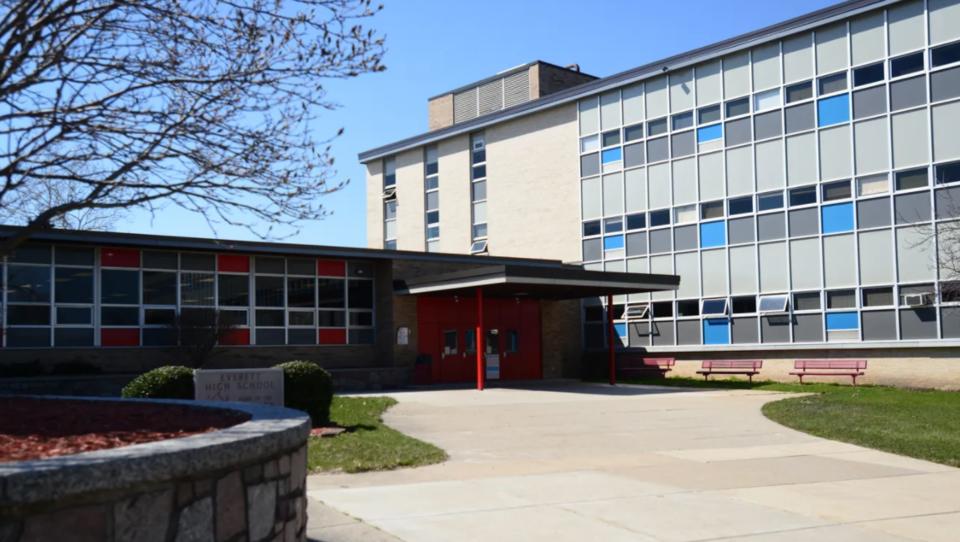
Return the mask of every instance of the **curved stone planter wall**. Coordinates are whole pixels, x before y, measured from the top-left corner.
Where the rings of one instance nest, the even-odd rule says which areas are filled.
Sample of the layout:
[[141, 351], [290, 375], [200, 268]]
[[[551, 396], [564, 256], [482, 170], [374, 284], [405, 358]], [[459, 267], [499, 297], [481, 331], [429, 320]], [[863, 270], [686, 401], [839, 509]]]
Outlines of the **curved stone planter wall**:
[[306, 474], [306, 444], [311, 424], [305, 414], [290, 409], [248, 404], [184, 401], [159, 401], [203, 407], [226, 408], [250, 413], [252, 420], [223, 430], [181, 438], [34, 461], [0, 463], [0, 542], [67, 541], [224, 541], [305, 540], [306, 516], [305, 480]]

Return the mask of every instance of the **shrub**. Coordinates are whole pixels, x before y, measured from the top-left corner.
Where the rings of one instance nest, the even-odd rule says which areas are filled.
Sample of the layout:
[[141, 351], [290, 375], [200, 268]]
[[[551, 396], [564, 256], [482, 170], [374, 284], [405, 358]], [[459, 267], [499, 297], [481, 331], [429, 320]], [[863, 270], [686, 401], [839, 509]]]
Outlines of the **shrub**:
[[122, 398], [154, 398], [177, 399], [194, 399], [194, 391], [193, 370], [183, 366], [163, 366], [141, 374], [125, 386], [122, 391]]
[[313, 425], [318, 427], [329, 423], [330, 407], [333, 395], [333, 383], [330, 374], [314, 362], [304, 361], [291, 361], [274, 366], [283, 370], [284, 374], [284, 388], [285, 406], [305, 412], [310, 415]]

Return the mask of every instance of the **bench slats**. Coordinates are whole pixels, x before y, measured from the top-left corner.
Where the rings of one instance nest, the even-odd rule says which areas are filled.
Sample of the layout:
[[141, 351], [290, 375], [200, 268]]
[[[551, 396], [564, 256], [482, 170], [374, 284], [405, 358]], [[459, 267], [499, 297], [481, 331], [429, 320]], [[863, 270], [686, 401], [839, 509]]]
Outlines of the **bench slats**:
[[867, 360], [863, 359], [795, 359], [794, 370], [789, 374], [798, 376], [802, 385], [804, 376], [851, 376], [854, 386], [858, 376], [863, 376], [867, 367]]

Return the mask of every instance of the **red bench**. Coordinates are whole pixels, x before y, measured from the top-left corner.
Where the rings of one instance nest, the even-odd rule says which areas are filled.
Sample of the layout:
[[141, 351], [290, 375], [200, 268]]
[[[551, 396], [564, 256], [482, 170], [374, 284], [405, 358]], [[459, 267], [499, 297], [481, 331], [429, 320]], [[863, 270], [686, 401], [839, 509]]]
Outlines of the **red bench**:
[[675, 365], [675, 358], [664, 357], [623, 356], [617, 363], [617, 369], [618, 375], [624, 378], [664, 377]]
[[867, 360], [861, 359], [802, 359], [800, 360], [795, 360], [795, 370], [789, 374], [798, 376], [800, 384], [803, 384], [803, 380], [804, 376], [850, 376], [855, 387], [857, 383], [857, 377], [864, 375], [867, 367]]
[[760, 372], [763, 364], [763, 360], [757, 359], [746, 359], [742, 360], [703, 360], [701, 370], [696, 372], [704, 376], [706, 382], [711, 374], [732, 375], [740, 374], [747, 376], [752, 383], [752, 377]]

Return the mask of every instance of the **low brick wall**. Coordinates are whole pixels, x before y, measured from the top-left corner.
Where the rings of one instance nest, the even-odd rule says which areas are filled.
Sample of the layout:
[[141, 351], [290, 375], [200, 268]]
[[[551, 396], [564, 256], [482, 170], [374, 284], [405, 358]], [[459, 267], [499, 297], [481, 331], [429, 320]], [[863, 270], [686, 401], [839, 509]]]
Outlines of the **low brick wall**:
[[306, 541], [306, 443], [310, 427], [309, 420], [302, 412], [276, 407], [230, 403], [163, 401], [246, 411], [252, 416], [250, 421], [218, 431], [182, 438], [40, 460], [0, 464], [0, 542], [69, 541], [163, 542], [172, 541]]

